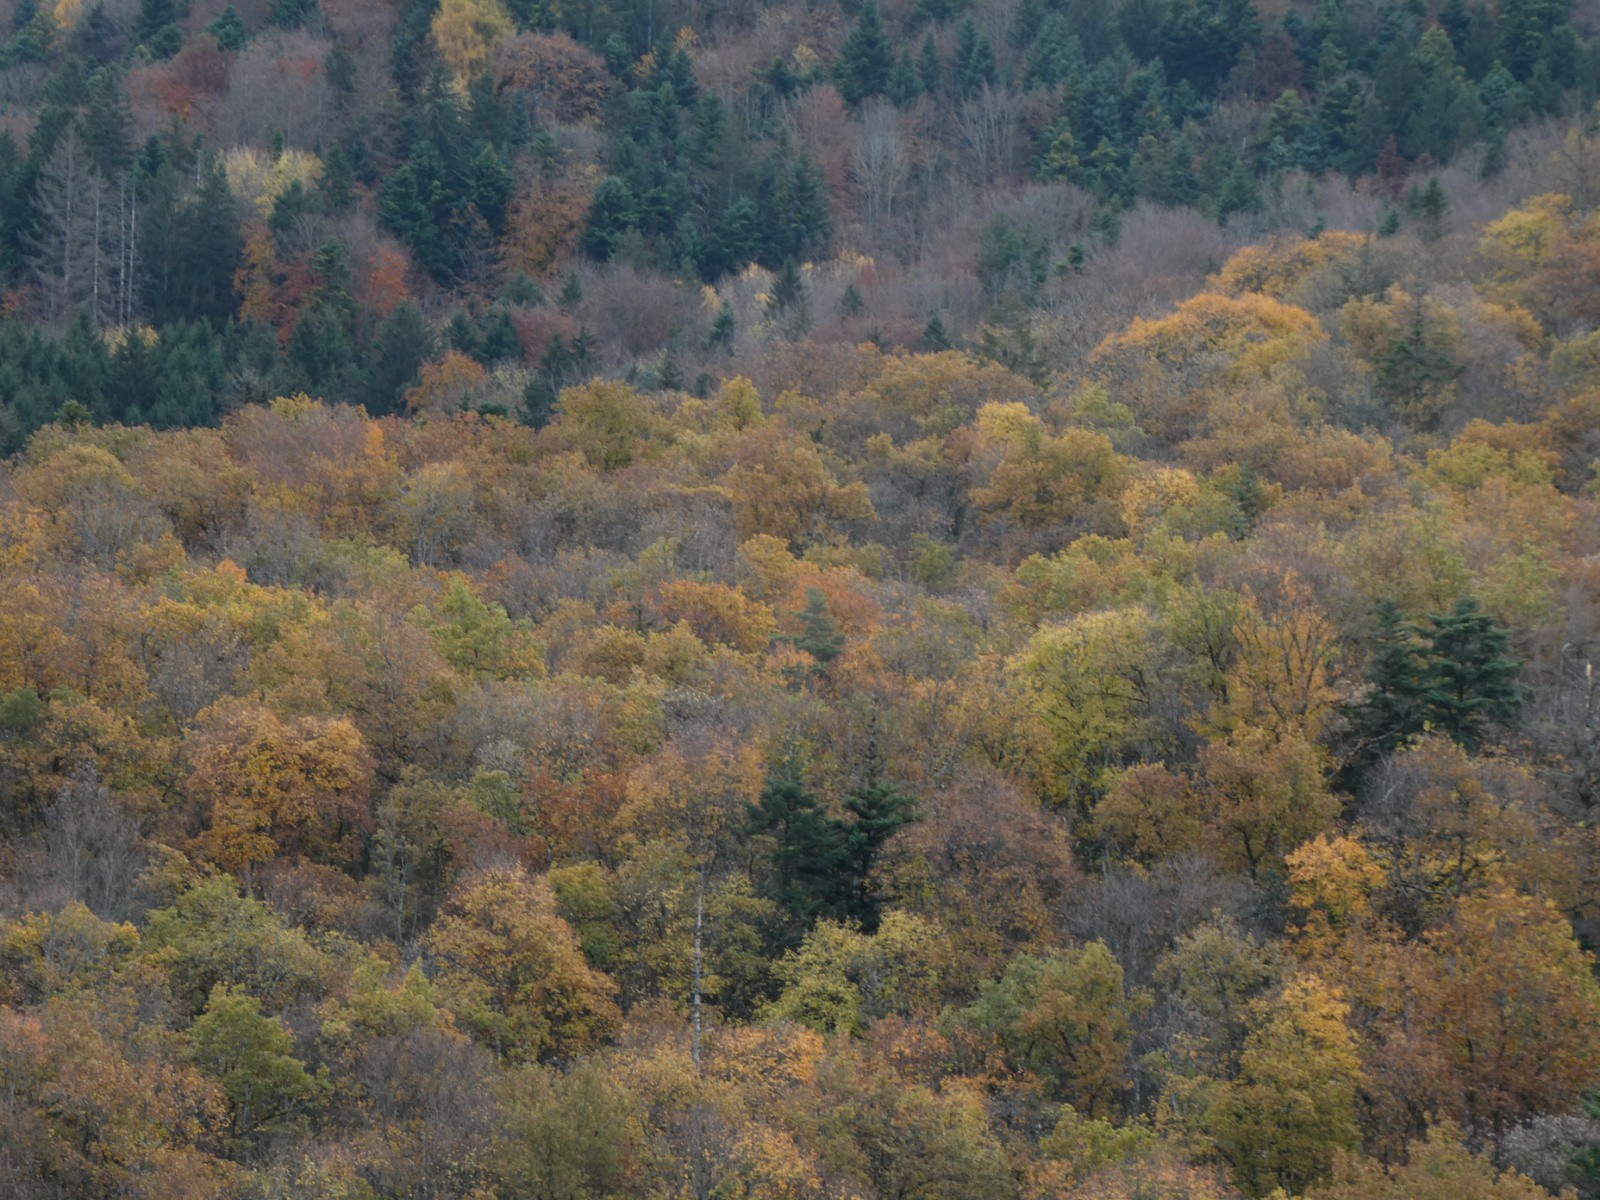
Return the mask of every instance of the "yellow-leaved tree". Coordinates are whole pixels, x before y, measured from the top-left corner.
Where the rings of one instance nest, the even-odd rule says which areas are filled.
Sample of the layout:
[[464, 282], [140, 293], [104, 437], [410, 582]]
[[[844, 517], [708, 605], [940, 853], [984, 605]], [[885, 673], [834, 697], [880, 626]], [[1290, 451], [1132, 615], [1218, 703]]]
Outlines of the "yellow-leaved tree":
[[487, 69], [496, 49], [514, 32], [514, 23], [502, 0], [443, 0], [432, 20], [432, 34], [441, 56], [452, 71], [458, 84], [464, 86]]
[[1247, 1018], [1248, 1032], [1236, 1080], [1201, 1082], [1200, 1127], [1228, 1166], [1237, 1185], [1251, 1196], [1264, 1196], [1279, 1187], [1297, 1194], [1330, 1170], [1339, 1151], [1355, 1151], [1360, 1141], [1356, 1104], [1365, 1076], [1357, 1042], [1347, 1025], [1348, 1007], [1337, 991], [1315, 975], [1306, 973], [1294, 977], [1279, 993], [1255, 1003]]
[[425, 940], [440, 998], [473, 1037], [498, 1055], [521, 1062], [563, 1058], [594, 1047], [614, 1029], [619, 1017], [612, 980], [588, 967], [573, 930], [558, 914], [550, 885], [518, 868], [496, 868], [467, 881], [449, 899], [440, 918]]

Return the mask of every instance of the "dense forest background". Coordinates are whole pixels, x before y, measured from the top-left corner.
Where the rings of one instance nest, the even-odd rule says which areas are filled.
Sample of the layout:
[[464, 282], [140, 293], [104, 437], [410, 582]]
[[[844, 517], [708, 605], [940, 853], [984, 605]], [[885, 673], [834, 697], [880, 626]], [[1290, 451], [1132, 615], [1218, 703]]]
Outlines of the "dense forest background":
[[0, 1], [0, 972], [0, 1195], [26, 1200], [1256, 1200], [1533, 1200], [1600, 1188], [1600, 111], [1600, 15], [1553, 0], [1411, 4], [1052, 0], [732, 6], [653, 0], [278, 0]]

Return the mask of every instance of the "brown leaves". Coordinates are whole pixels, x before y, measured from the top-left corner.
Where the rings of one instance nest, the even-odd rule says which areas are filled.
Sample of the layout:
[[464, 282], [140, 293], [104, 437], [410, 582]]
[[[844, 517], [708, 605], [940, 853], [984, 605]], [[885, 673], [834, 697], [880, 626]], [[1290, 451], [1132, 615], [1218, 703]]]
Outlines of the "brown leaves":
[[222, 867], [237, 872], [283, 854], [302, 854], [317, 861], [352, 865], [371, 818], [369, 808], [374, 766], [359, 732], [349, 720], [299, 717], [284, 723], [270, 710], [243, 700], [229, 699], [208, 710], [189, 740], [189, 794], [201, 807], [208, 829], [197, 838], [199, 848]]

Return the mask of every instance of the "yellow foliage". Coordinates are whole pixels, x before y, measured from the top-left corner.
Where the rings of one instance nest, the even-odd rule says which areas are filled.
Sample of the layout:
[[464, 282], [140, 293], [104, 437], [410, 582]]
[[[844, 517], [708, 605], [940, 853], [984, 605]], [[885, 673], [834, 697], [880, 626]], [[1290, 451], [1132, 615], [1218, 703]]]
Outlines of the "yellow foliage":
[[1215, 285], [1226, 294], [1234, 296], [1256, 293], [1285, 301], [1312, 275], [1324, 267], [1346, 261], [1371, 244], [1370, 236], [1342, 230], [1328, 230], [1314, 238], [1276, 236], [1237, 251], [1223, 266], [1214, 279]]
[[1205, 1131], [1230, 1166], [1235, 1182], [1251, 1196], [1263, 1196], [1280, 1187], [1298, 1191], [1330, 1170], [1341, 1152], [1353, 1151], [1360, 1143], [1355, 1104], [1366, 1078], [1358, 1045], [1348, 1026], [1349, 1008], [1336, 990], [1312, 973], [1303, 973], [1286, 984], [1281, 993], [1253, 1004], [1238, 1078], [1213, 1087], [1203, 1118]]
[[1522, 274], [1544, 266], [1564, 235], [1573, 210], [1572, 197], [1562, 194], [1548, 193], [1531, 198], [1521, 207], [1510, 211], [1485, 227], [1480, 243], [1480, 250], [1499, 266], [1502, 277]]
[[224, 153], [222, 163], [229, 185], [235, 196], [246, 199], [253, 203], [262, 217], [269, 217], [278, 198], [296, 181], [306, 188], [312, 187], [321, 174], [322, 162], [315, 154], [287, 148], [274, 159], [251, 145], [231, 148]]
[[1170, 508], [1192, 504], [1201, 496], [1199, 483], [1192, 473], [1181, 468], [1157, 467], [1134, 476], [1124, 489], [1121, 502], [1122, 516], [1132, 536], [1137, 538], [1164, 517]]
[[1300, 924], [1290, 930], [1299, 951], [1315, 956], [1329, 952], [1346, 933], [1366, 922], [1372, 916], [1372, 896], [1384, 881], [1383, 869], [1360, 841], [1346, 836], [1318, 834], [1287, 856], [1291, 906], [1300, 914]]
[[406, 408], [412, 412], [452, 412], [468, 406], [475, 390], [483, 385], [487, 375], [484, 366], [452, 348], [439, 361], [424, 363], [420, 370], [418, 383], [404, 393]]
[[457, 85], [464, 87], [485, 70], [499, 45], [515, 31], [515, 25], [502, 0], [443, 0], [432, 20], [432, 34], [441, 56], [454, 74]]
[[1245, 721], [1275, 736], [1297, 735], [1312, 740], [1320, 738], [1340, 699], [1336, 686], [1341, 655], [1337, 631], [1319, 606], [1311, 589], [1291, 570], [1283, 578], [1277, 603], [1269, 609], [1251, 589], [1243, 593], [1243, 612], [1233, 631], [1238, 647], [1237, 658], [1227, 674], [1226, 699], [1211, 716], [1212, 728], [1227, 730]]
[[1148, 358], [1168, 369], [1176, 369], [1208, 354], [1220, 354], [1226, 361], [1225, 373], [1231, 380], [1262, 373], [1296, 358], [1326, 338], [1319, 324], [1308, 311], [1255, 292], [1233, 297], [1204, 292], [1184, 302], [1169, 316], [1152, 320], [1137, 317], [1127, 331], [1109, 336], [1093, 353], [1093, 360], [1108, 367], [1128, 358]]

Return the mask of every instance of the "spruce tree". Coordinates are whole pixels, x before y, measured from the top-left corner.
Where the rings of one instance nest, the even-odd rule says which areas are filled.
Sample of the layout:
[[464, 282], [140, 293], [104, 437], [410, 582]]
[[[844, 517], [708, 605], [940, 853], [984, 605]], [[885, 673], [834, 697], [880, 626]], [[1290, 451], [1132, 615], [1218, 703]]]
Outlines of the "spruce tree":
[[340, 215], [349, 211], [354, 202], [356, 177], [349, 156], [341, 144], [335, 143], [323, 158], [323, 170], [316, 183], [316, 198], [322, 210], [331, 215]]
[[541, 306], [545, 301], [544, 293], [535, 281], [524, 271], [519, 268], [510, 276], [500, 294], [500, 299], [505, 304], [531, 308]]
[[369, 414], [376, 417], [401, 411], [404, 392], [415, 383], [421, 366], [433, 353], [433, 334], [418, 307], [410, 300], [397, 306], [380, 327], [367, 361], [361, 396]]
[[967, 98], [975, 94], [987, 83], [993, 83], [997, 75], [995, 56], [987, 36], [980, 32], [970, 14], [962, 23], [958, 31], [956, 47], [951, 71], [958, 97]]
[[160, 61], [172, 57], [182, 47], [182, 36], [177, 25], [180, 14], [175, 0], [140, 0], [134, 28], [135, 37], [156, 60]]
[[845, 861], [844, 839], [839, 823], [827, 817], [814, 793], [807, 789], [794, 756], [787, 757], [768, 778], [757, 804], [749, 806], [747, 832], [770, 839], [771, 878], [764, 889], [770, 898], [790, 914], [801, 932], [821, 916], [843, 916], [846, 887], [842, 887], [841, 870]]
[[188, 249], [177, 277], [179, 314], [190, 320], [207, 320], [219, 325], [232, 317], [237, 306], [233, 280], [244, 246], [235, 215], [234, 197], [221, 164], [213, 159], [203, 170], [200, 187], [185, 207], [184, 235]]
[[908, 52], [903, 51], [896, 61], [887, 86], [887, 95], [896, 106], [903, 108], [910, 105], [923, 94], [924, 90], [922, 78]]
[[1424, 187], [1413, 196], [1411, 208], [1422, 224], [1424, 240], [1436, 240], [1443, 233], [1443, 222], [1449, 211], [1449, 203], [1438, 177], [1433, 175]]
[[732, 309], [728, 302], [724, 301], [719, 308], [705, 339], [705, 349], [728, 352], [732, 350], [737, 327], [737, 322]]
[[581, 284], [575, 272], [569, 271], [563, 282], [557, 301], [558, 307], [565, 311], [572, 312], [582, 300], [583, 294]]
[[808, 653], [822, 666], [830, 662], [843, 650], [846, 639], [831, 615], [826, 596], [820, 588], [809, 587], [806, 593], [806, 605], [800, 614], [803, 627], [801, 634], [795, 638], [795, 645]]
[[1371, 690], [1363, 703], [1352, 715], [1352, 729], [1358, 741], [1355, 759], [1364, 766], [1396, 750], [1406, 739], [1421, 732], [1426, 722], [1426, 695], [1429, 685], [1429, 669], [1417, 631], [1405, 621], [1398, 605], [1392, 599], [1384, 599], [1374, 609], [1375, 634], [1366, 676]]
[[638, 219], [638, 204], [633, 190], [625, 178], [611, 174], [605, 178], [597, 188], [590, 205], [583, 241], [584, 247], [593, 258], [604, 261], [610, 258], [623, 234], [635, 227]]
[[866, 0], [856, 27], [840, 49], [834, 68], [834, 79], [841, 96], [851, 105], [859, 104], [863, 99], [885, 93], [888, 88], [895, 61], [893, 44], [884, 28], [876, 0]]
[[230, 3], [223, 11], [207, 28], [206, 32], [210, 33], [221, 49], [225, 51], [235, 53], [243, 49], [251, 37], [236, 7]]
[[922, 335], [922, 348], [930, 352], [950, 351], [953, 347], [941, 317], [938, 313], [934, 313], [925, 325]]
[[1520, 663], [1509, 655], [1509, 638], [1490, 615], [1480, 612], [1476, 600], [1464, 596], [1450, 613], [1431, 616], [1422, 630], [1428, 662], [1428, 681], [1423, 697], [1429, 725], [1444, 732], [1472, 751], [1479, 748], [1490, 723], [1512, 723], [1519, 715], [1525, 698], [1516, 678]]
[[498, 235], [504, 231], [507, 207], [512, 196], [512, 180], [510, 172], [498, 152], [489, 143], [482, 143], [467, 166], [466, 197], [491, 230]]
[[479, 322], [479, 332], [480, 360], [486, 364], [519, 359], [522, 354], [521, 342], [515, 325], [508, 310], [503, 305], [495, 305], [486, 312]]
[[869, 933], [877, 931], [880, 915], [878, 899], [871, 888], [871, 873], [883, 844], [915, 816], [915, 801], [882, 779], [873, 754], [865, 783], [842, 800], [842, 807], [854, 818], [844, 834], [843, 873], [850, 887], [846, 901], [847, 915]]
[[87, 99], [79, 127], [81, 136], [97, 169], [108, 179], [119, 178], [134, 160], [132, 140], [134, 121], [125, 93], [121, 74], [108, 68], [94, 73], [90, 78]]

